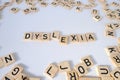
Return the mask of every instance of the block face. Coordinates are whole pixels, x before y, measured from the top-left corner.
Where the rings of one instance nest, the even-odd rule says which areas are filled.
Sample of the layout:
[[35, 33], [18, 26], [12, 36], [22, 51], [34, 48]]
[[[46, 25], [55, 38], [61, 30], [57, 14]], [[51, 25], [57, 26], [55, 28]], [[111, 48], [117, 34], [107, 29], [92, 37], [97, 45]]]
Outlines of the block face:
[[23, 10], [24, 14], [29, 14], [31, 12], [29, 8], [27, 8]]
[[41, 38], [42, 34], [41, 36], [42, 32], [41, 33], [39, 32], [34, 32], [33, 35], [33, 40], [38, 41], [39, 41], [43, 38]]
[[2, 58], [0, 58], [0, 68], [4, 67], [4, 64]]
[[69, 36], [69, 39], [70, 43], [78, 43], [79, 41], [78, 36], [75, 34], [73, 34]]
[[2, 58], [3, 62], [5, 66], [8, 66], [14, 63], [15, 61], [15, 59], [12, 53], [7, 55], [3, 57]]
[[58, 65], [59, 71], [62, 72], [66, 72], [71, 71], [70, 62], [68, 61], [62, 61], [64, 62], [60, 62]]
[[97, 22], [101, 20], [103, 18], [99, 15], [95, 15], [94, 17], [93, 15], [93, 19]]
[[75, 65], [74, 68], [77, 73], [79, 77], [84, 76], [88, 73], [88, 70], [86, 66], [82, 63]]
[[22, 71], [23, 71], [23, 68], [19, 65], [15, 65], [8, 74], [15, 79], [17, 79]]
[[67, 80], [79, 80], [78, 74], [77, 74], [75, 70], [71, 70], [73, 71], [68, 71], [67, 74], [66, 78], [67, 76]]
[[98, 14], [98, 10], [94, 9], [92, 11], [92, 15], [97, 15]]
[[106, 24], [106, 29], [109, 30], [115, 30], [115, 26], [112, 25], [114, 24]]
[[69, 44], [68, 43], [68, 36], [60, 36], [60, 41], [59, 39], [60, 44], [65, 45]]
[[119, 53], [115, 53], [111, 55], [110, 54], [110, 58], [115, 67], [120, 67], [120, 54]]
[[50, 41], [51, 39], [50, 35], [51, 37], [51, 34], [49, 33], [44, 33], [44, 31], [41, 35], [42, 42], [43, 41]]
[[94, 62], [91, 56], [86, 56], [82, 58], [81, 59], [82, 63], [88, 68], [90, 68], [94, 66]]
[[60, 31], [54, 31], [53, 33], [52, 31], [51, 37], [52, 39], [56, 40], [60, 39]]
[[38, 12], [39, 11], [37, 7], [30, 7], [30, 11], [33, 12]]
[[15, 14], [15, 13], [19, 12], [19, 8], [11, 8], [11, 12]]
[[49, 77], [52, 78], [56, 77], [55, 76], [58, 72], [58, 68], [55, 64], [52, 64], [48, 65], [48, 66], [45, 70], [44, 74]]
[[30, 80], [28, 76], [26, 74], [22, 73], [20, 73], [16, 80]]
[[114, 80], [113, 77], [107, 76], [103, 77], [100, 78], [103, 80]]
[[27, 33], [24, 34], [24, 39], [25, 41], [29, 41], [33, 40], [33, 33], [31, 32]]
[[81, 42], [87, 42], [86, 36], [83, 34], [78, 34], [78, 35], [79, 42], [83, 43]]
[[111, 76], [116, 80], [120, 80], [120, 68], [118, 68], [114, 69], [111, 73]]
[[109, 66], [105, 65], [101, 65], [97, 66], [97, 70], [96, 68], [98, 75], [98, 76], [103, 77], [110, 76], [110, 71]]
[[85, 35], [88, 42], [91, 41], [95, 41], [96, 39], [95, 34], [93, 33], [89, 33], [85, 34]]
[[106, 47], [105, 50], [108, 56], [110, 56], [110, 55], [115, 53], [119, 53], [117, 46], [108, 46], [110, 47]]
[[115, 38], [115, 31], [111, 30], [105, 30], [105, 36], [108, 37]]
[[99, 77], [80, 77], [79, 80], [101, 80], [101, 78]]
[[1, 79], [4, 80], [16, 80], [14, 78], [7, 74]]

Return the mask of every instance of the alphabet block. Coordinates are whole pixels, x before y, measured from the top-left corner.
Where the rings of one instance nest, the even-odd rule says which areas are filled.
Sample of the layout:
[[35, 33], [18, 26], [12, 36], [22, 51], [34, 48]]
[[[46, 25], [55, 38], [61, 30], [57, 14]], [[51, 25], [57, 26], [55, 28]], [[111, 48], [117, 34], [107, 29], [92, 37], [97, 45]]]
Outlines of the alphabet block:
[[76, 4], [75, 4], [77, 7], [82, 5], [81, 1], [76, 1]]
[[28, 8], [27, 8], [23, 10], [24, 14], [28, 14], [32, 11]]
[[93, 19], [98, 22], [99, 21], [103, 18], [99, 15], [95, 15], [94, 17], [93, 15]]
[[23, 71], [23, 68], [19, 65], [15, 65], [8, 74], [15, 79], [17, 79], [22, 71]]
[[80, 77], [79, 80], [101, 80], [101, 78], [99, 77]]
[[[22, 73], [20, 73], [16, 80], [30, 80], [28, 76], [26, 74]], [[32, 80], [34, 80], [33, 78]]]
[[51, 37], [51, 34], [49, 33], [43, 33], [45, 32], [41, 33], [41, 40], [44, 41], [50, 41], [51, 39], [50, 35]]
[[82, 12], [82, 8], [80, 7], [76, 7], [76, 12]]
[[98, 14], [98, 10], [94, 9], [92, 11], [92, 15], [97, 15]]
[[111, 75], [114, 79], [115, 80], [120, 80], [120, 68], [118, 68], [114, 69], [111, 73]]
[[22, 0], [15, 0], [15, 2], [18, 4], [20, 4], [24, 1]]
[[88, 68], [92, 68], [90, 67], [94, 66], [94, 62], [91, 56], [86, 56], [82, 58], [81, 59], [82, 63]]
[[[24, 38], [25, 41], [29, 41], [33, 40], [33, 33], [31, 32], [27, 33], [25, 33]], [[35, 40], [35, 37], [34, 38]]]
[[64, 62], [60, 62], [58, 65], [60, 73], [61, 72], [66, 72], [71, 71], [70, 62], [68, 61], [62, 61]]
[[2, 58], [3, 62], [5, 66], [8, 66], [14, 63], [15, 61], [15, 59], [12, 53], [7, 55], [3, 57]]
[[30, 12], [38, 12], [39, 11], [37, 7], [32, 7], [34, 6], [30, 7]]
[[110, 47], [106, 47], [105, 50], [108, 56], [109, 56], [114, 53], [119, 53], [117, 46], [108, 46]]
[[75, 34], [73, 34], [69, 36], [69, 39], [70, 43], [78, 43], [79, 41], [78, 36]]
[[60, 31], [54, 31], [53, 33], [52, 31], [51, 37], [52, 39], [56, 40], [60, 39]]
[[44, 74], [49, 77], [52, 78], [56, 77], [55, 76], [58, 72], [58, 68], [55, 64], [52, 64], [48, 65], [48, 66], [45, 71]]
[[106, 30], [105, 32], [105, 36], [108, 37], [115, 38], [115, 31], [111, 30]]
[[110, 71], [109, 66], [105, 65], [100, 65], [98, 66], [97, 67], [97, 74], [101, 77], [111, 76], [110, 75]]
[[68, 36], [60, 36], [60, 42], [59, 40], [60, 44], [65, 45], [69, 44], [68, 43]]
[[115, 26], [112, 24], [106, 24], [105, 28], [106, 26], [106, 30], [112, 30], [110, 31], [115, 30]]
[[118, 23], [114, 23], [112, 24], [115, 30], [120, 28], [120, 24]]
[[110, 59], [114, 65], [116, 67], [120, 67], [120, 54], [119, 53], [115, 53], [110, 55]]
[[78, 76], [82, 77], [80, 76], [85, 76], [88, 72], [88, 70], [86, 66], [82, 63], [75, 65], [75, 67], [74, 68], [78, 75]]
[[[42, 37], [42, 31], [41, 33], [39, 32], [35, 32], [34, 31], [33, 36], [33, 40], [38, 41], [42, 40], [41, 35]], [[30, 36], [28, 35], [29, 38], [32, 37], [32, 36]], [[27, 39], [27, 36], [26, 37]], [[32, 39], [32, 38], [31, 38], [31, 39]]]
[[15, 14], [15, 13], [19, 12], [19, 8], [11, 8], [11, 12]]
[[29, 80], [42, 80], [40, 78], [36, 78], [30, 77]]
[[82, 42], [87, 42], [86, 36], [84, 34], [80, 34], [80, 36], [78, 33], [78, 36], [79, 42], [84, 43]]
[[0, 58], [0, 68], [4, 67], [4, 64], [2, 58]]
[[96, 39], [95, 34], [93, 33], [89, 33], [85, 34], [86, 37], [88, 42], [95, 41]]
[[48, 3], [44, 2], [40, 2], [40, 6], [43, 7], [47, 7], [48, 5]]
[[71, 70], [73, 71], [68, 71], [67, 74], [67, 80], [79, 80], [78, 74], [77, 74], [75, 70]]
[[107, 76], [103, 76], [105, 77], [101, 77], [101, 80], [114, 80], [113, 77]]
[[7, 74], [1, 79], [4, 80], [16, 80], [14, 78]]

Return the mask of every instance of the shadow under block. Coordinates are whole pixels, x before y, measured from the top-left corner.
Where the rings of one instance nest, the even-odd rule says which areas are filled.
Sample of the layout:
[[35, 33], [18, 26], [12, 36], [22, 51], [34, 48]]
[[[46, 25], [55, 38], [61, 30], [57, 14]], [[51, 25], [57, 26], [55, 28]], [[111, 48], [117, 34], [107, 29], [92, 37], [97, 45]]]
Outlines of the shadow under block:
[[99, 77], [80, 77], [79, 80], [101, 80], [101, 78]]
[[24, 35], [24, 39], [25, 41], [29, 41], [33, 40], [33, 33], [31, 32], [29, 33], [25, 33]]
[[4, 65], [4, 66], [8, 66], [14, 63], [15, 63], [15, 59], [12, 53], [10, 54], [9, 54], [3, 57], [2, 58]]
[[78, 75], [75, 70], [71, 70], [73, 71], [68, 71], [66, 75], [66, 79], [67, 78], [66, 80], [80, 80], [79, 79]]
[[41, 40], [44, 41], [50, 41], [51, 39], [51, 33], [43, 33], [45, 32], [41, 33]]
[[78, 43], [79, 41], [78, 36], [75, 34], [73, 34], [69, 36], [69, 39], [70, 43]]
[[30, 80], [28, 76], [26, 74], [22, 73], [20, 73], [16, 80]]
[[110, 59], [112, 63], [115, 67], [120, 67], [120, 53], [115, 53], [110, 55]]
[[82, 58], [81, 59], [82, 63], [85, 65], [86, 65], [87, 68], [90, 68], [94, 66], [94, 62], [91, 56], [86, 56]]
[[120, 68], [118, 68], [114, 69], [111, 73], [111, 75], [114, 79], [115, 80], [120, 80]]
[[22, 71], [23, 71], [23, 68], [19, 65], [15, 65], [8, 74], [15, 79], [17, 79]]
[[64, 62], [60, 62], [58, 65], [59, 71], [62, 72], [66, 72], [71, 71], [70, 62], [68, 61], [62, 61]]
[[60, 37], [59, 41], [61, 45], [67, 45], [68, 43], [68, 36], [60, 36]]
[[75, 64], [74, 68], [77, 73], [79, 77], [84, 76], [88, 73], [88, 69], [87, 68], [83, 63], [80, 63], [76, 65]]
[[50, 78], [54, 78], [58, 72], [58, 67], [56, 65], [52, 64], [48, 65], [48, 66], [45, 71], [44, 74]]
[[51, 38], [54, 40], [59, 40], [60, 38], [60, 32], [58, 31], [54, 31], [53, 33], [52, 31]]
[[96, 41], [96, 38], [94, 33], [89, 33], [85, 34], [85, 35], [88, 42], [95, 41]]
[[4, 64], [2, 58], [0, 58], [0, 68], [4, 67]]
[[119, 53], [117, 46], [110, 46], [108, 47], [107, 48], [106, 46], [105, 51], [109, 57], [111, 54], [118, 53]]
[[4, 80], [16, 80], [14, 78], [7, 74], [1, 79]]
[[105, 77], [101, 77], [101, 80], [114, 80], [113, 77], [107, 76], [103, 76]]
[[110, 76], [110, 71], [109, 66], [105, 65], [98, 65], [100, 66], [96, 66], [98, 67], [96, 68], [98, 76], [103, 77]]

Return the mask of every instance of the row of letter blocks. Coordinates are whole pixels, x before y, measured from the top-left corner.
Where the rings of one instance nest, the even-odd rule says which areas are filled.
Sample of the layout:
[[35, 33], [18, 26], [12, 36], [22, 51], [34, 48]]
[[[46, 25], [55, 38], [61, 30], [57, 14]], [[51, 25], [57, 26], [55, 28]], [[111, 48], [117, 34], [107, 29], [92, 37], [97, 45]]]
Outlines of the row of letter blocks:
[[57, 64], [52, 63], [48, 65], [49, 66], [45, 69], [44, 74], [50, 78], [54, 78], [58, 73], [65, 73], [66, 75], [67, 80], [120, 80], [120, 68], [117, 68], [112, 71], [111, 72], [109, 66], [105, 65], [101, 65], [97, 66], [97, 67], [96, 69], [99, 77], [95, 76], [97, 77], [92, 77], [88, 76], [90, 77], [86, 76], [86, 75], [89, 71], [90, 68], [95, 65], [95, 63], [92, 57], [91, 56], [87, 56], [82, 58], [80, 63], [76, 64], [72, 70], [71, 65], [69, 61], [64, 61]]
[[60, 44], [76, 43], [89, 42], [97, 40], [96, 39], [95, 34], [93, 33], [79, 34], [64, 35], [61, 35], [59, 31], [55, 31], [52, 33], [38, 32], [33, 32], [25, 33], [24, 38], [25, 41], [50, 41], [51, 39], [56, 40], [58, 40]]

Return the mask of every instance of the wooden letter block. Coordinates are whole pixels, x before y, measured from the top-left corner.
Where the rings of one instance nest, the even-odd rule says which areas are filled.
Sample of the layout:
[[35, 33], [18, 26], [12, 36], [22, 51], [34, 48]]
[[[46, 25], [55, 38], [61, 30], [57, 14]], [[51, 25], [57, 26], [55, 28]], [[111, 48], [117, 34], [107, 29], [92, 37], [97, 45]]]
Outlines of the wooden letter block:
[[119, 53], [117, 46], [110, 46], [106, 48], [105, 49], [105, 50], [108, 56], [109, 56], [114, 53]]
[[78, 36], [74, 34], [72, 35], [70, 35], [69, 38], [70, 43], [78, 43], [79, 41]]
[[86, 66], [82, 63], [75, 65], [75, 67], [74, 68], [78, 75], [79, 76], [81, 77], [82, 76], [86, 75], [88, 72], [88, 70]]
[[86, 34], [85, 34], [88, 42], [95, 41], [96, 41], [96, 38], [94, 33], [88, 33]]
[[84, 65], [86, 65], [87, 68], [92, 68], [90, 67], [94, 66], [94, 62], [91, 56], [86, 56], [81, 59], [81, 60]]
[[98, 15], [93, 16], [93, 19], [98, 22], [99, 21], [103, 18], [102, 17]]
[[11, 12], [15, 14], [15, 13], [19, 12], [19, 8], [11, 8]]
[[51, 34], [49, 33], [42, 33], [41, 36], [42, 41], [50, 41], [51, 39], [50, 35], [51, 37]]
[[38, 12], [38, 8], [34, 7], [30, 7], [30, 12]]
[[[40, 33], [41, 32], [34, 32], [33, 35], [33, 40], [38, 41], [39, 41], [43, 38], [41, 38], [42, 34], [42, 32]], [[28, 35], [28, 38], [30, 38], [30, 34], [26, 35], [26, 39]]]
[[97, 15], [98, 14], [98, 10], [94, 9], [92, 11], [92, 15]]
[[16, 80], [14, 78], [7, 74], [1, 79], [4, 80]]
[[86, 36], [83, 34], [84, 35], [79, 35], [78, 33], [78, 36], [79, 42], [84, 43], [82, 42], [87, 42]]
[[76, 12], [82, 12], [82, 8], [80, 7], [76, 7]]
[[60, 44], [65, 45], [69, 44], [68, 43], [68, 36], [60, 36]]
[[105, 32], [105, 36], [108, 37], [115, 38], [115, 31], [111, 30], [106, 30]]
[[77, 74], [75, 70], [71, 70], [73, 71], [68, 71], [67, 74], [67, 80], [79, 80], [78, 74]]
[[23, 10], [24, 14], [28, 14], [32, 11], [28, 8], [27, 8]]
[[113, 53], [115, 54], [111, 54], [110, 57], [111, 60], [115, 67], [120, 67], [120, 54], [118, 53]]
[[43, 7], [47, 7], [48, 5], [48, 3], [44, 2], [40, 2], [40, 6]]
[[112, 24], [106, 24], [106, 30], [115, 30], [115, 26]]
[[64, 62], [60, 62], [58, 65], [60, 73], [61, 72], [66, 72], [71, 71], [70, 62], [68, 61], [62, 61]]
[[22, 71], [23, 71], [23, 68], [19, 65], [15, 65], [8, 74], [15, 79], [17, 79]]
[[109, 76], [110, 76], [110, 73], [109, 66], [105, 65], [100, 65], [98, 66], [97, 67], [97, 72], [100, 77]]
[[58, 72], [58, 67], [56, 65], [52, 64], [50, 64], [46, 69], [44, 73], [45, 73], [45, 75], [51, 78], [54, 78], [55, 76]]
[[8, 66], [14, 63], [15, 62], [15, 58], [14, 58], [13, 54], [9, 54], [3, 57], [2, 58], [3, 62], [5, 66]]
[[0, 68], [4, 67], [4, 64], [2, 58], [0, 58]]
[[111, 73], [111, 75], [114, 79], [115, 80], [120, 80], [120, 68], [118, 68], [114, 69]]
[[[16, 80], [30, 80], [29, 77], [26, 74], [20, 73]], [[33, 79], [33, 80], [35, 80]], [[31, 79], [32, 80], [32, 79]]]
[[80, 77], [79, 80], [101, 80], [101, 78], [99, 77]]
[[15, 2], [18, 4], [20, 4], [24, 1], [22, 0], [15, 0]]
[[[25, 33], [24, 38], [25, 41], [29, 41], [33, 40], [33, 33], [29, 32], [31, 33]], [[34, 36], [34, 38], [35, 38], [35, 37]]]
[[60, 32], [59, 31], [55, 31], [51, 34], [51, 38], [55, 40], [61, 39], [60, 38]]
[[105, 77], [101, 77], [101, 80], [114, 80], [113, 77], [107, 76], [103, 76]]
[[30, 77], [29, 80], [42, 80], [40, 78], [36, 78]]

